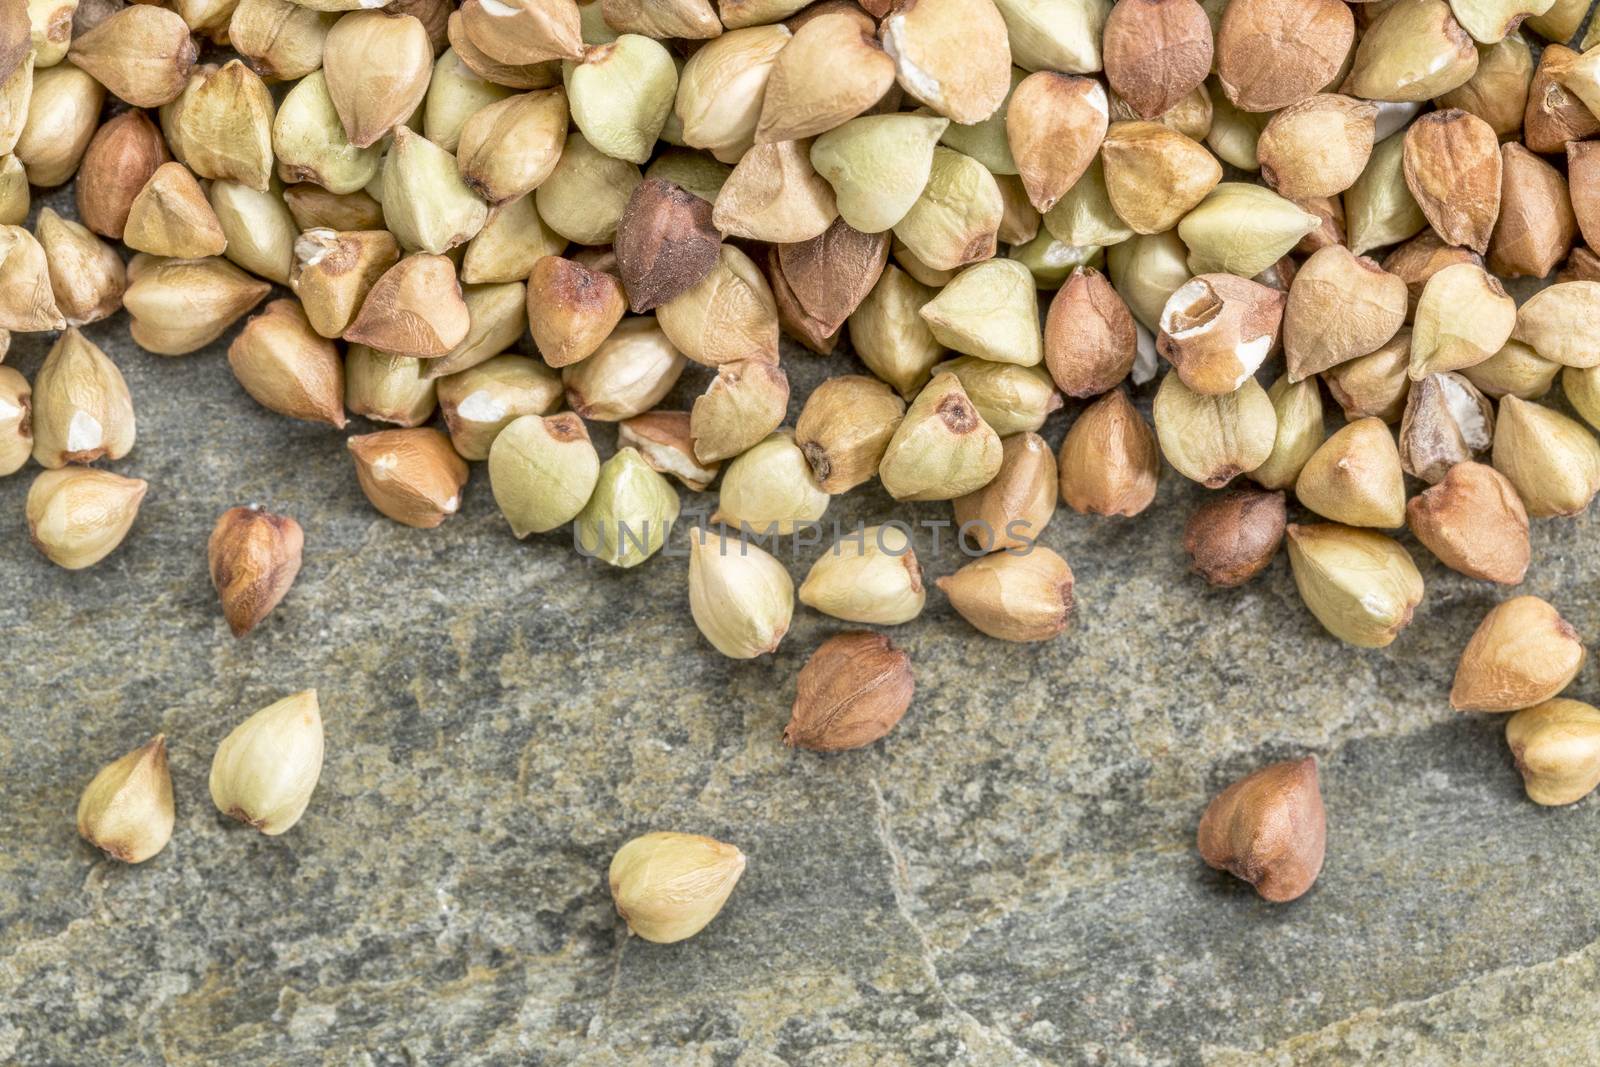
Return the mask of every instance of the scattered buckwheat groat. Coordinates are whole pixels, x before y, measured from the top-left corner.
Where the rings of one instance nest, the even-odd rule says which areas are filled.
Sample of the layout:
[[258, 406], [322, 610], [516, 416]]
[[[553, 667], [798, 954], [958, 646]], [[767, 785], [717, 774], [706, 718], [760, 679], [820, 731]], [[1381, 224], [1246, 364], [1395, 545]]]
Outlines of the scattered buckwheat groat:
[[626, 843], [614, 854], [609, 871], [609, 886], [616, 907], [631, 932], [648, 941], [666, 944], [688, 939], [704, 928], [721, 910], [744, 871], [747, 858], [738, 848], [703, 836], [671, 832], [649, 832]]
[[860, 631], [841, 634], [827, 640], [815, 651], [797, 676], [797, 692], [790, 721], [782, 734], [785, 744], [820, 751], [837, 751], [864, 747], [884, 737], [897, 725], [911, 703], [914, 687], [909, 656], [880, 634]]
[[1155, 432], [1120, 387], [1102, 396], [1083, 411], [1063, 438], [1058, 463], [1060, 497], [1076, 512], [1101, 515], [1136, 516], [1148, 508], [1155, 498], [1160, 472], [1159, 452]]
[[1576, 676], [1586, 660], [1586, 649], [1576, 630], [1547, 602], [1535, 596], [1517, 596], [1496, 606], [1484, 618], [1461, 655], [1449, 700], [1460, 711], [1512, 712], [1546, 701], [1561, 692]]
[[1556, 698], [1519, 711], [1507, 720], [1506, 739], [1524, 781], [1529, 798], [1542, 805], [1562, 805], [1574, 803], [1591, 793], [1600, 782], [1600, 710], [1579, 701]]
[[223, 606], [224, 614], [235, 637], [244, 637], [282, 601], [298, 573], [302, 562], [303, 530], [293, 518], [277, 515], [256, 507], [235, 507], [220, 515], [208, 542], [209, 571]]
[[162, 851], [172, 836], [175, 816], [172, 784], [168, 769], [165, 736], [159, 735], [101, 769], [83, 791], [76, 814], [79, 835], [117, 860], [137, 865]]
[[315, 689], [294, 694], [254, 713], [236, 727], [219, 745], [212, 763], [209, 782], [212, 799], [219, 811], [272, 837], [284, 833], [301, 819], [321, 774], [324, 754], [323, 725]]
[[1208, 866], [1227, 871], [1252, 885], [1263, 899], [1274, 902], [1293, 901], [1309, 890], [1322, 869], [1325, 849], [1325, 817], [1315, 757], [1271, 764], [1229, 785], [1209, 803], [1199, 824], [1196, 847]]

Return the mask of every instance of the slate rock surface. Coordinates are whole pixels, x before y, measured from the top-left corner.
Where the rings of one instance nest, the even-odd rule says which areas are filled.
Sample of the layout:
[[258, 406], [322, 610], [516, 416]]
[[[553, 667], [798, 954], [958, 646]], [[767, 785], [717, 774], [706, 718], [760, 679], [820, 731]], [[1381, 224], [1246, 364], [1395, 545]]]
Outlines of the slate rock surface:
[[[1165, 470], [1156, 506], [1132, 521], [1057, 513], [1043, 539], [1073, 564], [1079, 605], [1071, 631], [1043, 647], [983, 640], [933, 591], [923, 617], [893, 632], [917, 670], [917, 700], [897, 731], [869, 750], [822, 758], [781, 745], [796, 670], [839, 623], [802, 608], [777, 655], [746, 663], [722, 659], [698, 635], [687, 614], [685, 543], [627, 573], [575, 555], [567, 531], [517, 542], [493, 505], [483, 465], [475, 465], [462, 513], [430, 532], [382, 519], [362, 498], [340, 433], [264, 412], [233, 381], [221, 346], [172, 360], [138, 351], [121, 316], [87, 331], [125, 371], [138, 412], [138, 446], [113, 468], [152, 483], [128, 541], [100, 566], [73, 575], [47, 564], [27, 542], [22, 503], [35, 466], [0, 482], [0, 634], [0, 833], [0, 1061], [18, 1064], [585, 1064], [716, 1065], [1600, 1063], [1600, 858], [1596, 800], [1552, 811], [1526, 801], [1497, 716], [1458, 715], [1445, 699], [1458, 653], [1485, 610], [1510, 593], [1448, 573], [1405, 534], [1428, 585], [1415, 622], [1388, 651], [1353, 650], [1325, 634], [1299, 602], [1284, 555], [1241, 591], [1213, 591], [1185, 571], [1181, 526], [1203, 491]], [[1329, 821], [1326, 870], [1305, 899], [1274, 907], [1198, 860], [1192, 834], [1209, 795], [1257, 765], [1304, 752], [1319, 756]], [[219, 816], [205, 788], [214, 745], [247, 713], [304, 686], [319, 689], [327, 732], [327, 765], [306, 817], [285, 836], [266, 839]], [[627, 938], [604, 887], [610, 853], [633, 834], [659, 827], [707, 833], [741, 846], [750, 865], [726, 909], [700, 936], [672, 947]], [[75, 800], [95, 769], [161, 730], [167, 733], [179, 814], [172, 844], [138, 868], [107, 861], [75, 836]], [[293, 515], [305, 526], [305, 567], [285, 602], [246, 640], [230, 637], [206, 573], [206, 535], [223, 509], [248, 502]], [[1534, 564], [1521, 591], [1546, 596], [1590, 640], [1600, 634], [1594, 513], [1534, 525]], [[829, 521], [948, 520], [946, 505], [898, 506], [874, 486], [834, 501]], [[916, 541], [929, 581], [963, 562], [947, 531], [919, 529]], [[822, 372], [851, 364], [786, 349], [797, 409]], [[49, 339], [19, 337], [9, 361], [32, 378]], [[686, 407], [710, 375], [692, 367], [673, 399]], [[798, 582], [821, 548], [781, 553]], [[1054, 448], [1081, 406], [1073, 403], [1045, 428]], [[1592, 665], [1568, 695], [1600, 700]], [[709, 511], [713, 495], [684, 493], [685, 507]]]

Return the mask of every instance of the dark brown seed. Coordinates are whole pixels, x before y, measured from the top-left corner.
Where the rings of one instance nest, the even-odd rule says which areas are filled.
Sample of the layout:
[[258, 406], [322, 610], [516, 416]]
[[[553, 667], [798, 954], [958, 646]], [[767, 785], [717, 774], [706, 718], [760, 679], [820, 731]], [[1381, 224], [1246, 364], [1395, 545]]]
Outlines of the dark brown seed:
[[[835, 219], [834, 224], [807, 242], [773, 246], [769, 260], [775, 281], [780, 274], [798, 313], [813, 333], [826, 336], [834, 335], [877, 284], [890, 257], [890, 234], [863, 234], [842, 219]], [[779, 312], [785, 310], [779, 297]]]
[[1102, 274], [1092, 268], [1077, 268], [1051, 300], [1044, 331], [1044, 363], [1053, 380], [1065, 394], [1078, 398], [1095, 397], [1109, 391], [1129, 375], [1136, 358], [1137, 332], [1130, 310]]
[[839, 329], [828, 330], [825, 322], [809, 314], [802, 305], [784, 273], [780, 262], [777, 245], [768, 249], [767, 275], [777, 309], [780, 329], [819, 355], [831, 354], [839, 339]]
[[1271, 764], [1231, 784], [1210, 802], [1199, 825], [1196, 844], [1203, 859], [1211, 867], [1224, 870], [1253, 885], [1260, 896], [1272, 902], [1288, 902], [1304, 894], [1316, 880], [1324, 863], [1326, 833], [1325, 812], [1319, 787], [1317, 763], [1314, 757]]
[[784, 732], [784, 743], [817, 751], [838, 751], [863, 747], [887, 735], [901, 719], [911, 702], [915, 688], [908, 655], [879, 633], [860, 631], [836, 635], [819, 647], [799, 673], [792, 717]]
[[284, 597], [297, 575], [302, 560], [303, 534], [300, 525], [292, 518], [252, 507], [234, 507], [223, 514], [217, 522], [208, 542], [209, 571], [234, 637], [241, 638], [262, 621]]
[[1227, 588], [1242, 585], [1267, 567], [1281, 544], [1286, 527], [1286, 507], [1284, 493], [1240, 489], [1207, 501], [1192, 514], [1185, 527], [1184, 547], [1191, 559], [1191, 569], [1213, 585]]
[[644, 313], [686, 292], [712, 272], [718, 264], [721, 236], [712, 223], [712, 204], [666, 180], [650, 178], [637, 185], [618, 224], [613, 246], [630, 307], [636, 313]]

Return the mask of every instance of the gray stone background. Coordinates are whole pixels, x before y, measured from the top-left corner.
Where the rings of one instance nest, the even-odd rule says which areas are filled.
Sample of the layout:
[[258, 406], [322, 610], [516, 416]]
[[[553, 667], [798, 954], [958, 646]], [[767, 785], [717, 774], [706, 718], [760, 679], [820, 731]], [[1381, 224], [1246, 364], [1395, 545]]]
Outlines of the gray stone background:
[[[1388, 651], [1358, 651], [1327, 637], [1298, 601], [1285, 556], [1242, 591], [1213, 591], [1185, 571], [1180, 529], [1202, 492], [1167, 469], [1156, 505], [1133, 521], [1057, 514], [1042, 538], [1075, 567], [1079, 605], [1071, 631], [1043, 647], [983, 639], [933, 591], [924, 616], [892, 634], [914, 657], [918, 697], [900, 728], [869, 750], [823, 758], [781, 746], [797, 669], [840, 624], [802, 608], [777, 655], [739, 663], [717, 656], [691, 624], [681, 555], [622, 573], [574, 554], [564, 533], [517, 542], [496, 510], [480, 463], [460, 513], [432, 532], [386, 521], [362, 497], [340, 434], [262, 411], [234, 383], [221, 346], [173, 360], [138, 351], [121, 316], [87, 331], [123, 368], [137, 405], [139, 444], [115, 469], [152, 485], [124, 547], [85, 573], [57, 570], [28, 545], [22, 502], [36, 467], [1, 481], [0, 693], [0, 1062], [24, 1064], [642, 1064], [756, 1067], [781, 1064], [1592, 1064], [1600, 1061], [1596, 801], [1551, 811], [1526, 801], [1496, 717], [1455, 714], [1445, 700], [1458, 653], [1487, 607], [1511, 594], [1447, 572], [1405, 534], [1428, 585], [1415, 622]], [[1277, 907], [1199, 861], [1191, 839], [1207, 797], [1244, 771], [1301, 752], [1320, 757], [1329, 824], [1326, 868], [1311, 894]], [[215, 744], [247, 713], [304, 686], [319, 689], [327, 730], [327, 764], [306, 818], [284, 837], [264, 838], [219, 816], [205, 783]], [[670, 947], [628, 939], [604, 887], [610, 854], [634, 833], [665, 828], [707, 833], [742, 847], [750, 866], [723, 913], [696, 939]], [[205, 538], [223, 509], [252, 502], [295, 516], [306, 528], [305, 567], [285, 602], [246, 640], [230, 637], [206, 573]], [[76, 797], [98, 767], [162, 730], [168, 736], [179, 818], [171, 845], [137, 868], [107, 861], [74, 834]], [[1527, 591], [1548, 597], [1586, 637], [1600, 634], [1592, 515], [1537, 523]], [[947, 518], [946, 505], [896, 506], [875, 485], [834, 501], [829, 519]], [[813, 384], [852, 362], [785, 350], [797, 408]], [[9, 361], [32, 378], [49, 338], [19, 338]], [[963, 561], [918, 544], [929, 581]], [[685, 407], [710, 375], [692, 365], [672, 402]], [[1079, 410], [1071, 404], [1044, 431], [1054, 447]], [[1591, 667], [1569, 695], [1600, 699]], [[798, 581], [820, 549], [785, 558]]]

